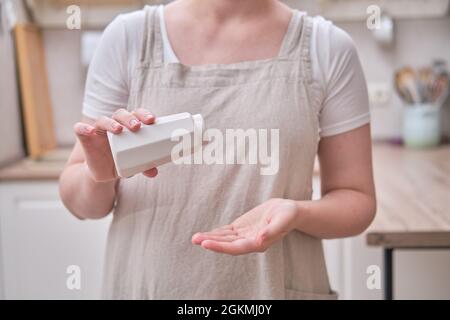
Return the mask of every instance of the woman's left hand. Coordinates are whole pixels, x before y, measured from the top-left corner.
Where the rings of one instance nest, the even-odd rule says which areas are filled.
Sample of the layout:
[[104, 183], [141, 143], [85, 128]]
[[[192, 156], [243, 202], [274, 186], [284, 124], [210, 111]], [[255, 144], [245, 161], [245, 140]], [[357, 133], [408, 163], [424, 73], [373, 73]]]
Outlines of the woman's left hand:
[[209, 232], [203, 232], [195, 234], [192, 238], [193, 243], [211, 251], [233, 255], [240, 255], [255, 252], [263, 252], [269, 248], [272, 244], [281, 239], [294, 229], [298, 214], [298, 207], [295, 201], [283, 199], [271, 199], [258, 206], [244, 214], [230, 224], [220, 227]]

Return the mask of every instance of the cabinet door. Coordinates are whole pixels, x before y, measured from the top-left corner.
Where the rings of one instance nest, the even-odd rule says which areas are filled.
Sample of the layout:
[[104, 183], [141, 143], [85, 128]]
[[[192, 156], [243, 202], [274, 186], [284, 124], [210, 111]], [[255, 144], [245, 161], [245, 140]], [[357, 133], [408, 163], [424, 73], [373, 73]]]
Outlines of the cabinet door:
[[[0, 287], [4, 287], [1, 293], [7, 299], [95, 299], [100, 297], [103, 263], [106, 239], [110, 218], [98, 221], [80, 221], [73, 217], [64, 207], [58, 196], [57, 182], [31, 182], [25, 183], [0, 183], [0, 211], [1, 253], [3, 277], [0, 281]], [[79, 283], [81, 288], [76, 289]]]

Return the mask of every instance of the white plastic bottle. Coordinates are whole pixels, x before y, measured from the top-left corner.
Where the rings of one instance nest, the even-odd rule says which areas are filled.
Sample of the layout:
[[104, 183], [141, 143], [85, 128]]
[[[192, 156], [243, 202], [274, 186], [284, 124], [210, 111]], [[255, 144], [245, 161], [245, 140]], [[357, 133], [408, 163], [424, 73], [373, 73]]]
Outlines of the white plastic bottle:
[[[200, 114], [192, 115], [189, 113], [182, 113], [158, 118], [153, 125], [142, 125], [141, 129], [136, 132], [132, 132], [126, 129], [120, 134], [113, 134], [108, 131], [108, 139], [118, 175], [123, 178], [127, 178], [155, 167], [171, 162], [171, 156], [172, 150], [179, 142], [176, 138], [180, 138], [187, 134], [194, 136], [201, 137], [204, 129], [204, 122], [203, 118]], [[183, 150], [183, 155], [186, 156], [198, 147], [196, 144], [202, 144], [202, 139], [197, 139], [191, 138], [192, 146], [189, 150]]]

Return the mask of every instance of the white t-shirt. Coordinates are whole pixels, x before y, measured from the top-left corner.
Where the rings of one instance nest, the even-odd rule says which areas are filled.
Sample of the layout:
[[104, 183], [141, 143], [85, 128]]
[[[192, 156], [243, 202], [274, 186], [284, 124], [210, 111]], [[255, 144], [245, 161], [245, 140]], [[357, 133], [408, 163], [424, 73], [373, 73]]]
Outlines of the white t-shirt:
[[[311, 39], [311, 58], [313, 73], [313, 78], [320, 86], [324, 93], [319, 116], [320, 128], [322, 137], [335, 135], [352, 130], [370, 122], [368, 97], [365, 79], [354, 43], [347, 33], [321, 17], [314, 17], [313, 29]], [[95, 119], [101, 116], [111, 116], [116, 109], [126, 107], [128, 102], [130, 85], [132, 77], [139, 61], [139, 54], [145, 20], [145, 10], [139, 10], [134, 12], [120, 15], [106, 28], [90, 66], [87, 79], [83, 109], [83, 115], [89, 118]], [[178, 59], [172, 49], [166, 32], [163, 5], [159, 9], [164, 48], [164, 63], [179, 63]]]

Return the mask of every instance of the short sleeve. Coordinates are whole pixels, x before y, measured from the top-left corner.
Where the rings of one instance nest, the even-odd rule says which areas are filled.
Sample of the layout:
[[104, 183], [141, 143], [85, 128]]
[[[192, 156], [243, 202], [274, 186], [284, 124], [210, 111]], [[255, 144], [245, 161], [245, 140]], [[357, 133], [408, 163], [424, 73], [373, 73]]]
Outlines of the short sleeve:
[[90, 64], [86, 82], [85, 92], [83, 106], [83, 115], [92, 119], [96, 119], [102, 116], [106, 116], [110, 117], [117, 109], [127, 106], [129, 94], [128, 83], [127, 50], [127, 42], [125, 28], [124, 24], [122, 20], [122, 16], [118, 16], [105, 30], [102, 36], [93, 58]]
[[314, 51], [316, 62], [316, 73], [323, 87], [324, 96], [320, 111], [319, 119], [320, 125], [320, 133], [322, 137], [335, 135], [355, 129], [370, 122], [370, 118], [368, 96], [366, 83], [364, 75], [354, 42], [347, 33], [322, 18], [316, 22], [317, 26], [315, 28], [316, 32], [313, 53]]

